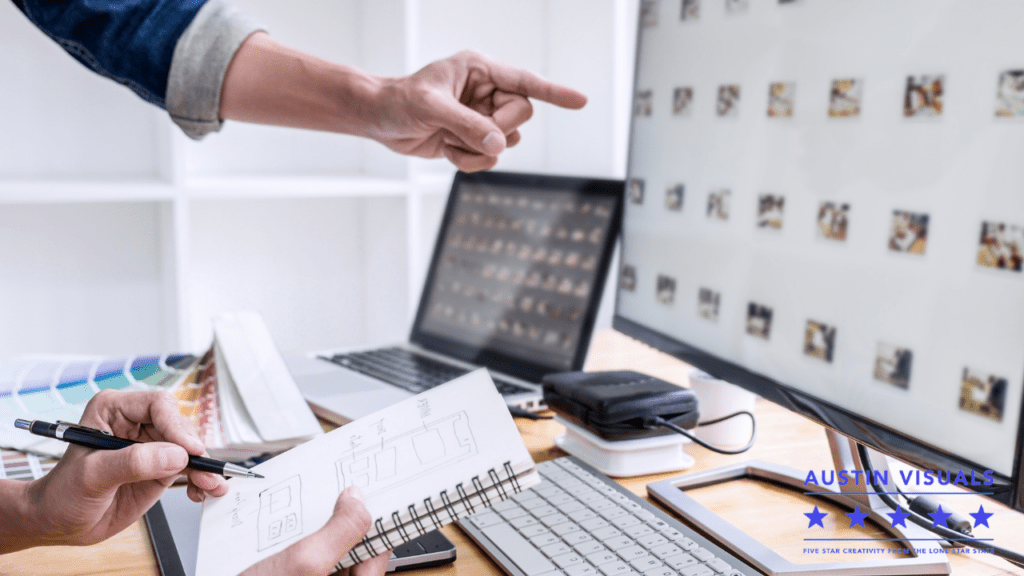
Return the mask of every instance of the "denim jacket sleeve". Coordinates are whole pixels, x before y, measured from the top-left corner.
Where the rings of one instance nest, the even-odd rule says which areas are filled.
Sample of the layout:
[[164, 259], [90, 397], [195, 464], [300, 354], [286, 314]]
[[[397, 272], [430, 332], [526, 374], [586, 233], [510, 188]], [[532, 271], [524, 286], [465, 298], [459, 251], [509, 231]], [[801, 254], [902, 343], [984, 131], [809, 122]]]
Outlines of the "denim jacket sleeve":
[[166, 109], [174, 121], [193, 139], [220, 128], [221, 122], [218, 116], [221, 87], [226, 70], [236, 50], [250, 34], [260, 29], [243, 14], [219, 0], [13, 0], [18, 8], [39, 28], [80, 62], [99, 74], [125, 85], [146, 101]]

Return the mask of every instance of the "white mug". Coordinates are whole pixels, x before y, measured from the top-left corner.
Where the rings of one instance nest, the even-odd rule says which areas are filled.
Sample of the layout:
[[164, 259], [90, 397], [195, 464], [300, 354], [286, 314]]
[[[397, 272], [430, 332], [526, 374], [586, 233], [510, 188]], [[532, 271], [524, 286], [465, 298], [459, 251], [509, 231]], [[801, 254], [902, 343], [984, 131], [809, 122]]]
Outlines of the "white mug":
[[[753, 413], [756, 395], [742, 388], [716, 378], [702, 371], [694, 369], [689, 374], [690, 386], [697, 398], [700, 415], [698, 424], [709, 421], [740, 411], [748, 411]], [[716, 446], [729, 447], [743, 446], [749, 441], [751, 433], [751, 418], [743, 415], [711, 425], [698, 427], [692, 431], [698, 438]]]

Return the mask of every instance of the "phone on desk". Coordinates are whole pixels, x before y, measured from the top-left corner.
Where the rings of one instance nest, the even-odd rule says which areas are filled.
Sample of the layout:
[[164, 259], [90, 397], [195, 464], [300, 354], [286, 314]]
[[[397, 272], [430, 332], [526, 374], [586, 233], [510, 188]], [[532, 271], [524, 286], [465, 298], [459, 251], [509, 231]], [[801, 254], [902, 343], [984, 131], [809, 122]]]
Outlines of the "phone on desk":
[[[194, 576], [199, 542], [199, 530], [202, 506], [189, 501], [184, 488], [173, 488], [166, 491], [163, 497], [146, 514], [147, 527], [162, 576]], [[388, 573], [442, 565], [455, 561], [457, 548], [441, 532], [433, 531], [396, 548], [388, 565]]]

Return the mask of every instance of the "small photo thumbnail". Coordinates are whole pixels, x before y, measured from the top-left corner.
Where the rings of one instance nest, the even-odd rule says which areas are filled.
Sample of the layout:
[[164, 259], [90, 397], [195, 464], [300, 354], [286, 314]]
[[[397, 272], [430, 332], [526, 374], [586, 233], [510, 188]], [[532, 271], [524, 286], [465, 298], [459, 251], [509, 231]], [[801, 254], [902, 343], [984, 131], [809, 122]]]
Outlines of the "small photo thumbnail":
[[970, 368], [964, 368], [963, 373], [959, 401], [960, 409], [998, 422], [1002, 421], [1004, 412], [1008, 381], [1003, 377], [979, 372]]
[[889, 241], [889, 249], [893, 251], [920, 255], [924, 255], [926, 251], [929, 215], [898, 210], [894, 212], [892, 226]]
[[767, 113], [768, 117], [777, 118], [787, 118], [793, 116], [795, 104], [795, 92], [796, 84], [793, 82], [779, 82], [770, 84], [769, 91], [769, 100]]
[[820, 237], [831, 240], [840, 241], [846, 241], [847, 235], [849, 220], [849, 204], [842, 204], [830, 202], [822, 202], [819, 207], [818, 218], [818, 229]]
[[784, 209], [784, 196], [771, 194], [761, 194], [758, 201], [757, 226], [763, 228], [781, 229], [783, 225]]
[[832, 363], [836, 334], [836, 328], [832, 326], [812, 320], [808, 320], [805, 332], [804, 353], [808, 355], [830, 363]]
[[874, 370], [874, 379], [906, 390], [909, 386], [913, 355], [910, 349], [889, 344], [879, 341]]
[[628, 197], [631, 202], [639, 205], [643, 204], [645, 183], [643, 179], [634, 178], [629, 181], [628, 192]]
[[995, 116], [1000, 118], [1017, 117], [1024, 116], [1024, 70], [1011, 70], [1000, 73], [998, 81], [996, 100]]
[[708, 197], [707, 208], [707, 216], [711, 219], [716, 219], [724, 221], [728, 220], [729, 215], [731, 191], [728, 189], [717, 189], [710, 192]]
[[738, 117], [740, 97], [740, 85], [721, 85], [718, 90], [717, 104], [716, 108], [718, 117]]
[[681, 20], [685, 21], [690, 20], [696, 20], [700, 15], [701, 0], [682, 0], [681, 13]]
[[641, 116], [648, 117], [652, 115], [653, 103], [653, 90], [643, 90], [637, 92], [635, 103], [634, 112], [635, 116]]
[[660, 0], [641, 0], [640, 7], [640, 21], [642, 27], [648, 28], [657, 26], [658, 22], [658, 15]]
[[934, 117], [941, 116], [943, 109], [943, 96], [945, 79], [944, 75], [923, 75], [919, 76], [908, 76], [904, 99], [904, 116], [908, 118], [921, 117]]
[[749, 7], [749, 0], [726, 0], [725, 5], [727, 13], [739, 13], [747, 11]]
[[700, 317], [710, 321], [717, 322], [719, 316], [719, 312], [721, 293], [707, 288], [700, 288], [698, 296], [698, 314]]
[[635, 266], [627, 264], [622, 267], [620, 274], [620, 281], [619, 285], [622, 290], [633, 292], [635, 291], [637, 279], [637, 274]]
[[676, 184], [666, 188], [665, 204], [667, 210], [680, 212], [682, 209], [685, 187], [683, 184]]
[[746, 325], [746, 332], [751, 335], [767, 340], [770, 336], [773, 313], [773, 308], [752, 302], [749, 302], [748, 305]]
[[831, 89], [829, 103], [829, 116], [835, 118], [845, 118], [856, 117], [860, 116], [863, 90], [863, 80], [851, 78], [834, 80]]
[[1024, 227], [994, 222], [983, 222], [977, 261], [978, 265], [985, 267], [1010, 270], [1021, 273], [1024, 250]]
[[676, 282], [674, 278], [664, 275], [659, 274], [657, 279], [656, 294], [658, 301], [667, 305], [671, 305], [674, 301], [674, 297], [676, 286]]
[[674, 116], [690, 116], [691, 114], [694, 91], [692, 87], [686, 86], [673, 88], [673, 98], [672, 111]]

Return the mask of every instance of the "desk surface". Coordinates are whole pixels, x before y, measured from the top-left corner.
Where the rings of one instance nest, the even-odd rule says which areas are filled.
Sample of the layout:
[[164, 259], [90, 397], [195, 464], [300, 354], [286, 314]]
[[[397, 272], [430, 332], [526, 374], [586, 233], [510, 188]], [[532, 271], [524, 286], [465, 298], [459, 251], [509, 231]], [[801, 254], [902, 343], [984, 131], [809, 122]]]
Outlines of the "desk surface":
[[[807, 530], [805, 513], [817, 504], [821, 510], [831, 512], [825, 521], [829, 537], [881, 536], [881, 532], [842, 529], [829, 521], [843, 514], [840, 509], [773, 486], [747, 479], [687, 492], [795, 563], [853, 560], [856, 556], [805, 555], [802, 551]], [[56, 547], [32, 549], [0, 557], [0, 574], [15, 576], [44, 575], [95, 575], [158, 576], [155, 559], [142, 521], [104, 543], [89, 547]], [[687, 448], [697, 461], [692, 472], [754, 458], [786, 465], [801, 470], [832, 469], [830, 454], [823, 427], [765, 401], [758, 401], [757, 408], [759, 441], [748, 453], [740, 456], [722, 456], [694, 446]], [[596, 333], [587, 369], [637, 369], [677, 383], [685, 383], [688, 366], [611, 330]], [[956, 508], [964, 514], [982, 504], [995, 514], [989, 521], [1000, 533], [994, 544], [1020, 550], [1024, 541], [1024, 516], [979, 496], [970, 495], [956, 498]], [[501, 574], [500, 570], [453, 525], [443, 530], [458, 547], [458, 561], [450, 566], [415, 572], [424, 576]], [[562, 433], [563, 427], [551, 420], [532, 422], [519, 419], [517, 423], [524, 440], [534, 459], [538, 462], [564, 456], [563, 452], [554, 446], [553, 439]], [[1018, 575], [1013, 566], [992, 555], [951, 556], [954, 575]], [[676, 476], [672, 473], [623, 480], [622, 484], [638, 495], [646, 496], [646, 483]], [[992, 537], [992, 533], [979, 532], [978, 537]]]

